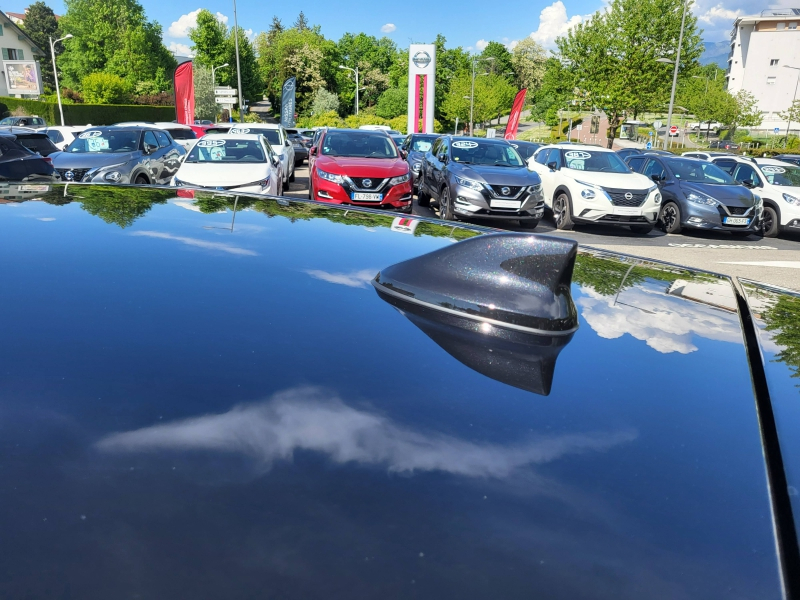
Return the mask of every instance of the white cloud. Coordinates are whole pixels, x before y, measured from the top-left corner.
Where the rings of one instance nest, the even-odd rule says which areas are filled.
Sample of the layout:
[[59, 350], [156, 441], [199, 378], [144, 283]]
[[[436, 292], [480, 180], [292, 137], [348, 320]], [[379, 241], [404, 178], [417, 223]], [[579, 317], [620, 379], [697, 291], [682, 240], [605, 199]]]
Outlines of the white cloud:
[[176, 241], [185, 245], [223, 252], [236, 255], [253, 256], [258, 256], [257, 252], [229, 244], [217, 242], [211, 242], [201, 239], [183, 236], [178, 236], [167, 233], [152, 231], [138, 231], [132, 233], [133, 236], [141, 236], [169, 240]]
[[538, 29], [530, 34], [530, 37], [545, 47], [553, 47], [556, 38], [564, 35], [571, 29], [583, 21], [583, 19], [579, 14], [568, 18], [566, 8], [561, 0], [557, 1], [541, 10], [539, 21], [539, 25]]
[[482, 51], [488, 46], [489, 42], [483, 39], [481, 39], [477, 41], [475, 45], [478, 50]]
[[732, 10], [724, 8], [722, 3], [720, 3], [715, 6], [707, 10], [705, 13], [698, 15], [698, 20], [710, 24], [718, 20], [732, 21], [742, 14], [742, 9]]
[[193, 57], [194, 55], [190, 47], [186, 44], [174, 42], [170, 42], [168, 47], [169, 51], [178, 56], [182, 56]]
[[381, 31], [384, 33], [391, 33], [395, 31], [396, 30], [396, 26], [392, 23], [387, 23], [381, 27]]
[[[181, 16], [177, 20], [172, 23], [168, 29], [168, 35], [173, 38], [187, 38], [189, 34], [189, 30], [197, 26], [197, 17], [201, 9], [199, 8]], [[219, 22], [227, 24], [228, 20], [228, 17], [217, 11], [216, 16]]]
[[347, 273], [333, 273], [320, 270], [307, 270], [304, 272], [313, 277], [331, 283], [353, 287], [368, 287], [370, 281], [374, 278], [378, 271], [377, 269], [365, 269], [358, 271], [354, 271]]
[[254, 459], [259, 472], [267, 473], [275, 462], [292, 460], [294, 453], [300, 451], [321, 453], [335, 464], [353, 464], [363, 466], [382, 466], [393, 472], [437, 471], [470, 477], [507, 477], [516, 470], [531, 465], [549, 463], [567, 455], [604, 451], [637, 438], [636, 431], [594, 432], [535, 437], [513, 444], [478, 443], [439, 432], [417, 431], [395, 422], [381, 414], [351, 407], [336, 396], [314, 387], [292, 388], [276, 394], [269, 401], [237, 406], [222, 414], [210, 414], [106, 436], [95, 445], [103, 452], [150, 452], [162, 450], [185, 451], [199, 450], [241, 454]]

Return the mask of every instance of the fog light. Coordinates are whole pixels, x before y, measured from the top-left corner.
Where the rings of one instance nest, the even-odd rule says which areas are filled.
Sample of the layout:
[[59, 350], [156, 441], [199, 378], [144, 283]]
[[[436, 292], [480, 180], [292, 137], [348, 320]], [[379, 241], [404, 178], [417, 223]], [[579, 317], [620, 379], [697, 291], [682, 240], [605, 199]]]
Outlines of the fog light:
[[328, 192], [324, 191], [318, 191], [317, 196], [318, 194], [318, 197], [329, 199], [332, 199], [332, 197]]
[[454, 206], [455, 210], [459, 211], [474, 212], [481, 210], [481, 207], [477, 206], [473, 204], [463, 197], [458, 196], [456, 199]]
[[689, 223], [698, 224], [700, 224], [704, 222], [703, 219], [696, 217], [690, 217], [688, 220]]

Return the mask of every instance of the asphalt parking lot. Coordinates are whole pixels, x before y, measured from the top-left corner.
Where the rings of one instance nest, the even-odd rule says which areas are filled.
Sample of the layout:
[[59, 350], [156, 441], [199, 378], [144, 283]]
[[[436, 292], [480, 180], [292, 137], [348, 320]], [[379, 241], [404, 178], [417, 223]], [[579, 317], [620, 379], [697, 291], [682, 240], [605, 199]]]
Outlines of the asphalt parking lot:
[[[634, 235], [626, 228], [595, 226], [578, 226], [572, 231], [558, 231], [548, 214], [533, 232], [545, 234], [554, 234], [574, 239], [582, 245], [669, 262], [714, 272], [751, 279], [795, 290], [800, 290], [800, 236], [783, 234], [778, 238], [734, 238], [727, 234], [688, 230], [678, 235], [667, 234], [656, 228], [647, 236]], [[305, 164], [297, 169], [295, 181], [286, 195], [291, 197], [308, 198], [308, 168]], [[427, 217], [437, 218], [436, 210], [417, 206], [415, 199], [414, 214]], [[475, 220], [476, 224], [497, 227], [497, 223]], [[511, 230], [522, 230], [512, 221], [506, 229]]]

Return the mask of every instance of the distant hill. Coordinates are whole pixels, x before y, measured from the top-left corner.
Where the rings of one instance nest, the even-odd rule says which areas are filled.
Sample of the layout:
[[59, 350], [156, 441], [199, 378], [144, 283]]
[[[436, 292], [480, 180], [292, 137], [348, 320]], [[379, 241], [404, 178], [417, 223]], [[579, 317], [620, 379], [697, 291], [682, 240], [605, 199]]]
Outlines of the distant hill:
[[704, 50], [699, 60], [701, 65], [707, 65], [716, 63], [720, 68], [727, 69], [727, 61], [730, 51], [730, 43], [725, 41], [719, 42], [703, 42]]

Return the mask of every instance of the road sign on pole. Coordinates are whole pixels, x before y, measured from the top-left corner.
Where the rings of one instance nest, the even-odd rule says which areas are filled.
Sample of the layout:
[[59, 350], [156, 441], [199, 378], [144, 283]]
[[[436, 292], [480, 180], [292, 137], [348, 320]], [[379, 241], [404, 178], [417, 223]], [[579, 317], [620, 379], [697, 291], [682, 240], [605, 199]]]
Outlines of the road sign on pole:
[[234, 88], [227, 86], [222, 87], [215, 87], [214, 91], [216, 96], [238, 96], [238, 90]]
[[672, 125], [670, 128], [670, 134], [672, 135], [676, 135], [678, 132], [678, 128], [676, 125]]
[[651, 150], [652, 148], [652, 142], [648, 141], [646, 144], [646, 148], [647, 150]]
[[657, 121], [654, 121], [653, 125], [655, 129], [659, 129], [661, 128], [663, 124], [660, 120], [655, 120]]
[[773, 131], [776, 134], [778, 134], [780, 130], [779, 127], [775, 127]]
[[232, 106], [236, 104], [237, 100], [236, 96], [215, 96], [215, 103], [223, 105], [228, 105]]
[[653, 137], [654, 134], [653, 131], [649, 131], [648, 133], [650, 137]]

